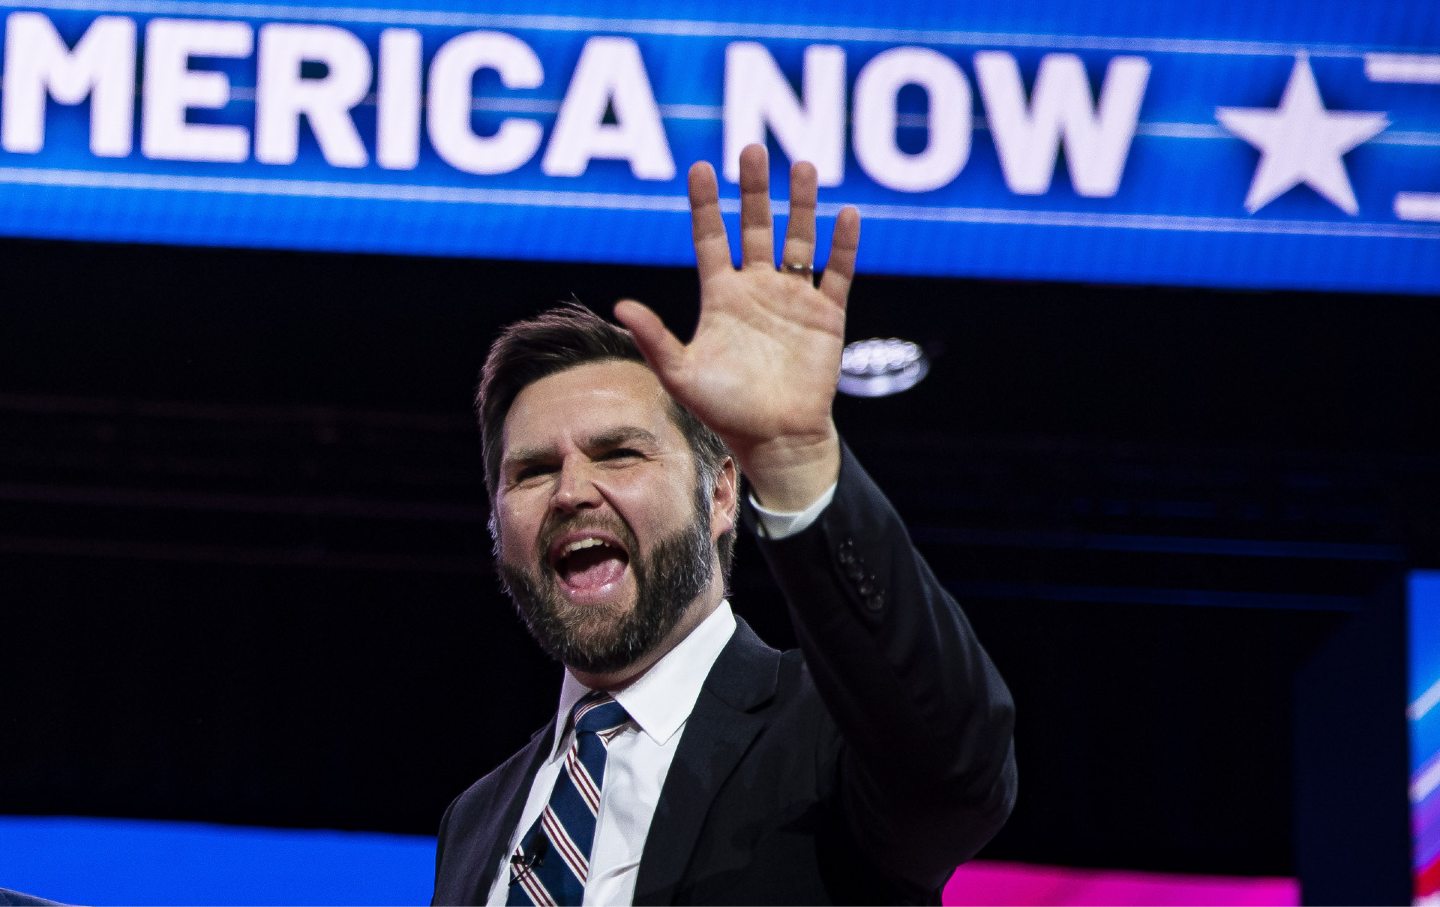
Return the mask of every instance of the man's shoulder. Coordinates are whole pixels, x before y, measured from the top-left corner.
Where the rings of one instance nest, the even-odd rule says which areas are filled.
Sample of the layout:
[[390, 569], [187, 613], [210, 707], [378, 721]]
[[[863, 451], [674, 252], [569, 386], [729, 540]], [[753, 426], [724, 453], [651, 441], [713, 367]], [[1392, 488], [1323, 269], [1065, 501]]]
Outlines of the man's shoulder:
[[799, 649], [778, 650], [765, 641], [737, 614], [735, 631], [710, 669], [705, 681], [705, 690], [722, 698], [738, 708], [748, 709], [776, 695], [788, 695], [803, 684], [802, 678], [806, 673], [804, 655]]
[[54, 905], [58, 907], [59, 902], [50, 900], [8, 889], [0, 888], [0, 905], [7, 907], [39, 907], [39, 905]]
[[513, 784], [510, 780], [518, 774], [522, 777], [527, 774], [528, 761], [534, 758], [536, 746], [543, 746], [553, 732], [553, 724], [548, 723], [535, 732], [527, 743], [504, 761], [471, 785], [457, 797], [452, 805], [452, 809], [460, 804], [487, 803], [497, 795], [506, 796], [513, 794]]
[[737, 619], [737, 630], [706, 679], [705, 690], [725, 704], [717, 713], [708, 706], [700, 710], [703, 718], [730, 715], [726, 709], [744, 712], [768, 713], [772, 716], [787, 716], [784, 721], [795, 721], [795, 709], [827, 718], [824, 705], [818, 694], [803, 651], [798, 648], [776, 649], [760, 638], [743, 619]]

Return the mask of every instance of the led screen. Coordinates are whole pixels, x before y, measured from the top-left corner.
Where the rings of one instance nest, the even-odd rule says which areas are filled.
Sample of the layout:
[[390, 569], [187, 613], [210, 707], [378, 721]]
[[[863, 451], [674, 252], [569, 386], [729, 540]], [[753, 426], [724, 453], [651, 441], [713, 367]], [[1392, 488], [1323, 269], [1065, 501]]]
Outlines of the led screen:
[[732, 171], [739, 146], [768, 139], [778, 178], [787, 159], [808, 158], [819, 167], [827, 213], [854, 202], [868, 218], [861, 269], [884, 273], [1415, 292], [1440, 291], [1440, 21], [1430, 0], [1353, 3], [1052, 2], [766, 5], [675, 2], [554, 2], [481, 8], [451, 0], [338, 6], [182, 0], [44, 0], [0, 5], [4, 42], [0, 128], [0, 233], [21, 236], [677, 265], [690, 263], [683, 180], [688, 163], [704, 158]]
[[1409, 706], [1411, 761], [1410, 793], [1414, 846], [1413, 861], [1416, 904], [1440, 904], [1440, 572], [1421, 572], [1412, 575], [1409, 588], [1409, 641], [1410, 657]]

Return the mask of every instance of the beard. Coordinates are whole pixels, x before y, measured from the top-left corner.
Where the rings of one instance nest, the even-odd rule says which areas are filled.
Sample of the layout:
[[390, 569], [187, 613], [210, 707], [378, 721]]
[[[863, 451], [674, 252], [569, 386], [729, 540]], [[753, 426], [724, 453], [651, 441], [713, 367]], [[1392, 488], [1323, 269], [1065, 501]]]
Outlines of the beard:
[[[604, 527], [622, 540], [632, 555], [629, 567], [634, 573], [637, 593], [633, 609], [622, 603], [576, 606], [567, 601], [545, 554], [549, 545], [540, 545], [539, 565], [528, 569], [496, 557], [503, 586], [535, 641], [550, 657], [575, 670], [603, 675], [627, 668], [653, 650], [673, 630], [689, 606], [710, 582], [714, 571], [708, 507], [699, 506], [692, 523], [657, 544], [648, 555], [641, 556], [632, 532], [620, 522]], [[580, 519], [552, 527], [547, 539], [575, 528], [600, 528]]]

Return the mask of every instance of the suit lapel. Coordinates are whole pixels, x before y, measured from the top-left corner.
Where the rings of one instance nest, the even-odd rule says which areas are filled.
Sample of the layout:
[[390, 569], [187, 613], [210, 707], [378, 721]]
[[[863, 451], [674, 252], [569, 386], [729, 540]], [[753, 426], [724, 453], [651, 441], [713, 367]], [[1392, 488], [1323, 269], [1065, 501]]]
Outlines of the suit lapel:
[[553, 747], [554, 721], [535, 734], [525, 749], [503, 767], [502, 775], [496, 779], [496, 790], [509, 792], [509, 801], [503, 810], [490, 811], [477, 836], [477, 849], [486, 855], [480, 866], [481, 871], [468, 903], [485, 903], [494, 880], [497, 868], [508, 853], [510, 838], [518, 823], [538, 769]]
[[743, 620], [737, 619], [737, 629], [712, 668], [683, 730], [683, 735], [667, 775], [643, 851], [634, 898], [634, 904], [671, 904], [712, 802], [719, 789], [768, 719], [758, 708], [774, 696], [781, 654], [763, 643]]

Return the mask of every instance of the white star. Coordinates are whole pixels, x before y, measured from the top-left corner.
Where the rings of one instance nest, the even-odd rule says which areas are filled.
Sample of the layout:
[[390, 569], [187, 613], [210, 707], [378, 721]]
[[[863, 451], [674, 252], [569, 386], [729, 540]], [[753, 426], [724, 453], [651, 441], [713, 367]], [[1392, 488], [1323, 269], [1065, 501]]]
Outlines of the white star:
[[1278, 108], [1268, 109], [1217, 108], [1216, 117], [1226, 129], [1258, 148], [1262, 154], [1245, 201], [1246, 210], [1252, 214], [1292, 188], [1304, 182], [1349, 215], [1358, 215], [1358, 203], [1342, 160], [1343, 155], [1390, 125], [1385, 113], [1326, 111], [1306, 55], [1298, 56]]

